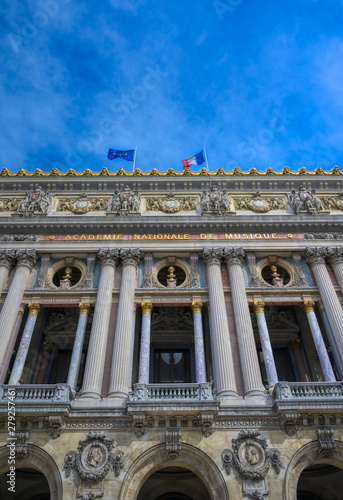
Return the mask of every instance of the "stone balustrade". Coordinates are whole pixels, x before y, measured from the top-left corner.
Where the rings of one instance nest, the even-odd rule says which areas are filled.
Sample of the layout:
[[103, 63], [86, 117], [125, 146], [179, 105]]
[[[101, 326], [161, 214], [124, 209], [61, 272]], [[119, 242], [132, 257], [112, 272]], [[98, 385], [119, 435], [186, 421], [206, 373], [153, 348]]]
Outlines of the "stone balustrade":
[[273, 392], [273, 396], [276, 401], [303, 400], [309, 399], [312, 403], [315, 400], [343, 400], [343, 386], [342, 382], [280, 382], [277, 383]]
[[5, 402], [9, 400], [9, 394], [12, 394], [12, 391], [15, 391], [14, 403], [32, 403], [35, 405], [50, 403], [68, 403], [73, 399], [73, 395], [69, 386], [64, 384], [44, 384], [42, 385], [4, 385], [0, 386], [0, 403]]
[[210, 383], [185, 383], [179, 384], [135, 384], [133, 399], [135, 401], [147, 401], [151, 402], [156, 401], [181, 400], [204, 401], [213, 401], [212, 389]]

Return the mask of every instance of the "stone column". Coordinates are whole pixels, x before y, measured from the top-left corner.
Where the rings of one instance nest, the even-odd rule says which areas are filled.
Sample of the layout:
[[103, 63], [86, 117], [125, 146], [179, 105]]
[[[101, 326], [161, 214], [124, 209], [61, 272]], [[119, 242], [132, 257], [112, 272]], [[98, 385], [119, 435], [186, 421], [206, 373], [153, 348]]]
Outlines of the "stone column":
[[235, 377], [228, 322], [224, 296], [220, 266], [223, 253], [222, 249], [204, 249], [203, 256], [207, 269], [207, 281], [209, 293], [210, 305], [210, 328], [212, 340], [213, 352], [213, 361], [215, 368], [217, 391], [217, 397], [221, 399], [238, 396], [237, 391]]
[[28, 316], [21, 340], [8, 384], [13, 385], [18, 384], [20, 379], [21, 379], [24, 366], [30, 345], [38, 313], [40, 309], [40, 305], [37, 303], [29, 303], [28, 307], [29, 309]]
[[81, 360], [84, 341], [87, 323], [88, 314], [90, 307], [90, 303], [83, 303], [79, 303], [80, 313], [76, 332], [75, 337], [70, 365], [68, 374], [67, 383], [71, 388], [72, 390], [76, 390], [77, 381]]
[[343, 363], [338, 351], [335, 339], [331, 328], [328, 319], [327, 314], [321, 301], [319, 304], [319, 309], [323, 323], [326, 334], [330, 345], [333, 356], [339, 376], [339, 380], [343, 380]]
[[251, 320], [242, 268], [242, 263], [244, 256], [244, 251], [242, 247], [235, 249], [224, 249], [224, 256], [227, 266], [230, 278], [231, 290], [238, 342], [240, 358], [244, 387], [244, 392], [245, 396], [256, 396], [264, 394], [265, 390], [263, 385], [254, 336]]
[[327, 252], [329, 259], [330, 264], [333, 270], [337, 280], [343, 294], [343, 247], [337, 247], [335, 248], [327, 248]]
[[15, 258], [15, 251], [13, 250], [1, 250], [0, 253], [0, 296], [8, 278], [9, 272], [14, 262]]
[[134, 299], [136, 284], [136, 272], [140, 259], [140, 249], [129, 249], [127, 250], [122, 250], [120, 254], [123, 269], [115, 333], [112, 363], [110, 384], [108, 396], [122, 401], [127, 399], [129, 394], [130, 378], [130, 359], [132, 355]]
[[153, 307], [152, 302], [144, 302], [141, 304], [142, 310], [142, 317], [141, 338], [140, 349], [139, 370], [139, 374], [138, 383], [143, 384], [149, 384], [150, 356], [150, 345], [151, 323], [151, 315]]
[[24, 293], [29, 276], [33, 267], [36, 263], [37, 255], [35, 250], [19, 250], [16, 252], [17, 266], [11, 285], [0, 313], [0, 366], [4, 365], [7, 350], [16, 321], [19, 309]]
[[309, 323], [315, 346], [318, 356], [325, 380], [326, 381], [330, 381], [332, 382], [336, 380], [330, 361], [323, 338], [320, 329], [314, 310], [315, 302], [313, 301], [304, 301], [303, 308], [305, 310]]
[[6, 352], [4, 364], [0, 368], [0, 384], [3, 384], [5, 381], [12, 355], [16, 342], [25, 309], [25, 305], [21, 305], [19, 309], [18, 313], [12, 333], [10, 339]]
[[101, 249], [97, 255], [101, 263], [101, 272], [91, 331], [86, 364], [82, 388], [80, 397], [85, 398], [100, 399], [101, 394], [108, 335], [109, 326], [112, 302], [112, 296], [116, 266], [119, 258], [119, 250], [115, 249]]
[[294, 356], [296, 364], [300, 379], [301, 382], [306, 382], [310, 381], [310, 378], [305, 367], [307, 366], [303, 353], [301, 345], [301, 341], [300, 339], [290, 340], [290, 345], [292, 349]]
[[278, 381], [278, 377], [276, 367], [269, 335], [268, 329], [265, 317], [264, 310], [265, 305], [264, 301], [254, 301], [254, 310], [256, 315], [261, 343], [265, 367], [268, 381], [269, 389], [271, 389]]
[[306, 260], [311, 266], [320, 294], [336, 343], [340, 357], [343, 361], [343, 311], [325, 264], [325, 258], [328, 252], [324, 249], [314, 248], [307, 248], [305, 254]]
[[192, 302], [192, 308], [194, 324], [194, 341], [195, 357], [196, 379], [196, 383], [207, 383], [206, 371], [206, 367], [204, 345], [203, 327], [202, 320], [202, 302]]

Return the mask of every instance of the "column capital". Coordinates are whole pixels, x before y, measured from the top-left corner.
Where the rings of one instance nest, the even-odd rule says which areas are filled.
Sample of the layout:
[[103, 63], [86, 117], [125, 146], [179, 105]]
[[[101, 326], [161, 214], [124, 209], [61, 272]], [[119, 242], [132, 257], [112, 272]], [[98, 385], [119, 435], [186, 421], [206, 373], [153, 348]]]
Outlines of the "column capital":
[[38, 315], [38, 314], [40, 310], [40, 304], [38, 303], [29, 303], [28, 306], [28, 314], [31, 315]]
[[135, 248], [131, 249], [122, 249], [120, 252], [120, 256], [123, 266], [130, 265], [132, 265], [137, 268], [139, 263], [141, 254], [139, 249], [138, 248]]
[[196, 302], [192, 302], [192, 304], [191, 305], [193, 314], [197, 313], [201, 313], [202, 311], [203, 303], [200, 301]]
[[89, 310], [91, 306], [92, 305], [88, 302], [80, 302], [79, 304], [80, 314], [88, 314]]
[[337, 247], [331, 248], [333, 247], [327, 247], [326, 252], [327, 250], [327, 254], [331, 266], [337, 264], [343, 264], [343, 247]]
[[205, 262], [206, 265], [215, 264], [220, 265], [223, 254], [223, 250], [220, 248], [205, 248], [203, 251], [203, 258]]
[[11, 250], [7, 249], [8, 250], [1, 250], [0, 253], [0, 266], [7, 267], [9, 271], [10, 270], [15, 260], [15, 250]]
[[119, 250], [117, 249], [100, 249], [98, 253], [98, 258], [100, 261], [102, 266], [105, 265], [111, 265], [115, 267], [116, 267], [119, 257]]
[[142, 314], [151, 314], [152, 312], [153, 306], [152, 302], [142, 302], [141, 305], [142, 310]]
[[225, 261], [228, 266], [233, 265], [237, 265], [237, 264], [241, 266], [245, 255], [245, 253], [242, 247], [238, 247], [240, 248], [224, 248], [223, 252], [224, 258]]
[[261, 301], [254, 301], [253, 308], [254, 306], [254, 311], [255, 313], [264, 312], [265, 303], [262, 299]]
[[43, 350], [50, 352], [52, 351], [54, 345], [53, 342], [45, 341], [43, 343]]
[[316, 264], [325, 264], [325, 258], [327, 254], [327, 250], [324, 248], [320, 248], [314, 247], [312, 248], [306, 248], [305, 253], [305, 258], [308, 263], [312, 266]]
[[311, 300], [307, 301], [304, 301], [303, 305], [301, 306], [305, 311], [306, 313], [310, 312], [314, 312], [315, 302]]
[[293, 340], [290, 340], [289, 345], [290, 343], [291, 347], [300, 347], [301, 343], [301, 339], [297, 339]]
[[16, 253], [17, 266], [24, 266], [29, 267], [30, 271], [35, 266], [37, 259], [37, 254], [36, 250], [17, 250]]

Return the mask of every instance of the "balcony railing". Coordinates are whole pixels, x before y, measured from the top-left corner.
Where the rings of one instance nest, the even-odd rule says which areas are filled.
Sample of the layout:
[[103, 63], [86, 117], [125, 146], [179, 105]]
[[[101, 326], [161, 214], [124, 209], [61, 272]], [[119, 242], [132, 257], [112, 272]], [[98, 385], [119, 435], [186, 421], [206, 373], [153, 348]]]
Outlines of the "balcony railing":
[[326, 399], [333, 400], [343, 399], [343, 389], [342, 382], [280, 382], [275, 385], [273, 395], [274, 399], [283, 401], [304, 400], [322, 400]]
[[134, 384], [134, 390], [133, 401], [147, 401], [151, 402], [158, 401], [174, 401], [178, 400], [185, 401], [213, 401], [212, 389], [210, 383], [191, 383], [187, 384], [182, 383], [183, 384]]
[[13, 401], [16, 403], [37, 403], [41, 402], [45, 403], [49, 402], [58, 403], [65, 403], [70, 401], [73, 397], [70, 387], [64, 384], [58, 384], [50, 385], [47, 384], [43, 385], [6, 385], [0, 386], [0, 402]]

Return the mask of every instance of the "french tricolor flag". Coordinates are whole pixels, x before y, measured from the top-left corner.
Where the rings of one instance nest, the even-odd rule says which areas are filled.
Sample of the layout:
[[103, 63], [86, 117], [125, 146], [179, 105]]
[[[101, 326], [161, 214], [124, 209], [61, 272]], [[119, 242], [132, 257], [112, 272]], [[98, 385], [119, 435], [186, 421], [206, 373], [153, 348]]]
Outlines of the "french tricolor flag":
[[200, 165], [205, 162], [205, 158], [204, 151], [203, 149], [202, 151], [195, 155], [187, 159], [182, 160], [183, 166], [184, 169], [188, 167], [188, 168], [192, 166], [190, 165]]

